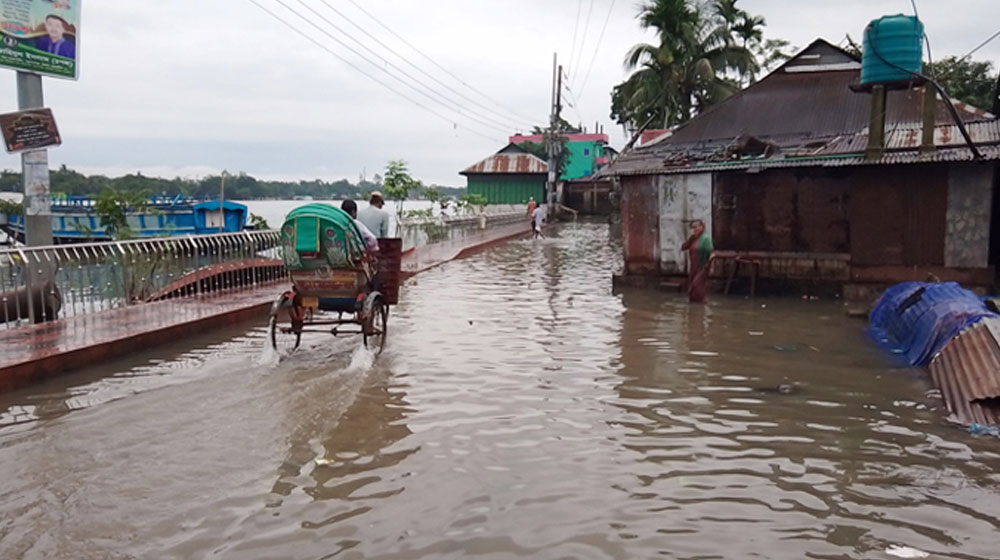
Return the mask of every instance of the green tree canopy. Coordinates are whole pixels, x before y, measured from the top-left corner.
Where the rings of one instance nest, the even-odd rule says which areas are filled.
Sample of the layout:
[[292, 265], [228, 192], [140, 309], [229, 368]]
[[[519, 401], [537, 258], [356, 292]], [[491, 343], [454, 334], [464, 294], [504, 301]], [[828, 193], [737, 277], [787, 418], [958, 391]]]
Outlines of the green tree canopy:
[[747, 83], [754, 81], [760, 72], [787, 58], [787, 41], [763, 39], [764, 18], [751, 15], [737, 7], [738, 0], [715, 0], [706, 3], [693, 0], [645, 0], [640, 6], [638, 18], [642, 27], [656, 30], [657, 43], [636, 43], [625, 56], [625, 68], [633, 73], [627, 79], [612, 89], [611, 117], [619, 123], [634, 129], [644, 126], [670, 126], [684, 122], [700, 111], [726, 98]]
[[992, 62], [986, 61], [976, 61], [968, 59], [961, 60], [954, 56], [950, 56], [929, 64], [924, 64], [924, 74], [933, 77], [948, 93], [953, 99], [963, 101], [983, 110], [990, 111], [994, 109], [997, 80], [996, 70]]

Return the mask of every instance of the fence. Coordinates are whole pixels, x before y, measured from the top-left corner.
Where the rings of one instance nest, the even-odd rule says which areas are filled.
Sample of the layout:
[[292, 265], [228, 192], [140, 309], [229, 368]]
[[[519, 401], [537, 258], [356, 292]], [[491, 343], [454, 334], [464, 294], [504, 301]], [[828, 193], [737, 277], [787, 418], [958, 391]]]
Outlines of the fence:
[[123, 241], [0, 249], [0, 320], [8, 328], [52, 318], [82, 315], [153, 300], [174, 297], [204, 297], [210, 293], [249, 290], [281, 280], [286, 275], [280, 263], [280, 234], [276, 231], [246, 231], [237, 233], [170, 237]]
[[417, 218], [407, 218], [397, 224], [396, 233], [402, 240], [404, 251], [410, 249], [443, 243], [456, 242], [464, 238], [481, 234], [483, 230], [496, 228], [513, 223], [527, 222], [527, 215], [521, 210], [511, 211], [504, 207], [502, 212], [466, 215], [446, 218], [439, 217]]

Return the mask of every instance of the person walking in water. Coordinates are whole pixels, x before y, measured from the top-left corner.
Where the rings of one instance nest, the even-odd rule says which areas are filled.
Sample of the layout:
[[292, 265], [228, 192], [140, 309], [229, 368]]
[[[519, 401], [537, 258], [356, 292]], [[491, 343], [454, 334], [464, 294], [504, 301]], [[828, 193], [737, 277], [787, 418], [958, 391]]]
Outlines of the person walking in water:
[[533, 210], [531, 218], [532, 218], [532, 224], [533, 238], [544, 237], [541, 231], [546, 218], [546, 214], [544, 206], [538, 206]]
[[527, 217], [529, 218], [529, 222], [533, 221], [534, 217], [533, 218], [533, 213], [537, 207], [537, 204], [533, 197], [530, 197], [527, 207]]
[[707, 293], [707, 283], [709, 271], [709, 265], [714, 248], [711, 238], [705, 229], [705, 223], [701, 220], [693, 220], [691, 224], [692, 232], [690, 236], [682, 245], [680, 249], [688, 251], [689, 257], [688, 287], [689, 301], [693, 303], [704, 303]]

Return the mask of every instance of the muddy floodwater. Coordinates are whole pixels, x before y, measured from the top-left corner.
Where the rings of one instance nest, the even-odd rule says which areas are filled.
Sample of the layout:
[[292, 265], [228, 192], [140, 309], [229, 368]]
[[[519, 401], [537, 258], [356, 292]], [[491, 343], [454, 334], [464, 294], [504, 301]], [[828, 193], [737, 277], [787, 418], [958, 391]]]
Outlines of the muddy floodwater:
[[387, 351], [376, 361], [355, 339], [311, 338], [290, 357], [266, 352], [263, 322], [177, 341], [149, 353], [91, 367], [53, 383], [0, 397], [0, 559], [176, 559], [467, 558], [886, 559], [925, 551], [932, 558], [997, 559], [1000, 553], [1000, 440], [972, 435], [950, 424], [925, 376], [896, 366], [864, 337], [865, 322], [845, 317], [838, 302], [713, 297], [707, 306], [690, 306], [679, 294], [611, 290], [620, 250], [602, 223], [568, 224], [543, 241], [518, 240], [422, 274], [409, 281], [390, 319]]

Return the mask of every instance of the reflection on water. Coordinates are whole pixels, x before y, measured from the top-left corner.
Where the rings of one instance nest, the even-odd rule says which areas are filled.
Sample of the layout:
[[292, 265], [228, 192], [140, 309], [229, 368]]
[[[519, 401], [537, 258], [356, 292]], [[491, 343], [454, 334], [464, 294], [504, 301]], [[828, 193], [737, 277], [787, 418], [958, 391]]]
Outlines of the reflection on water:
[[9, 400], [7, 416], [31, 417], [30, 406], [63, 407], [43, 423], [19, 424], [0, 434], [1, 500], [0, 557], [25, 558], [510, 558], [885, 558], [890, 545], [907, 545], [941, 558], [993, 559], [1000, 514], [999, 441], [973, 437], [945, 423], [939, 400], [919, 372], [894, 368], [865, 340], [862, 323], [845, 318], [836, 302], [715, 298], [706, 306], [689, 306], [680, 295], [635, 291], [613, 294], [610, 281], [619, 252], [604, 225], [570, 224], [548, 239], [517, 241], [422, 274], [407, 285], [389, 323], [388, 350], [376, 361], [353, 340], [312, 339], [302, 351], [279, 360], [262, 359], [260, 328], [144, 365], [116, 365], [119, 374]]

